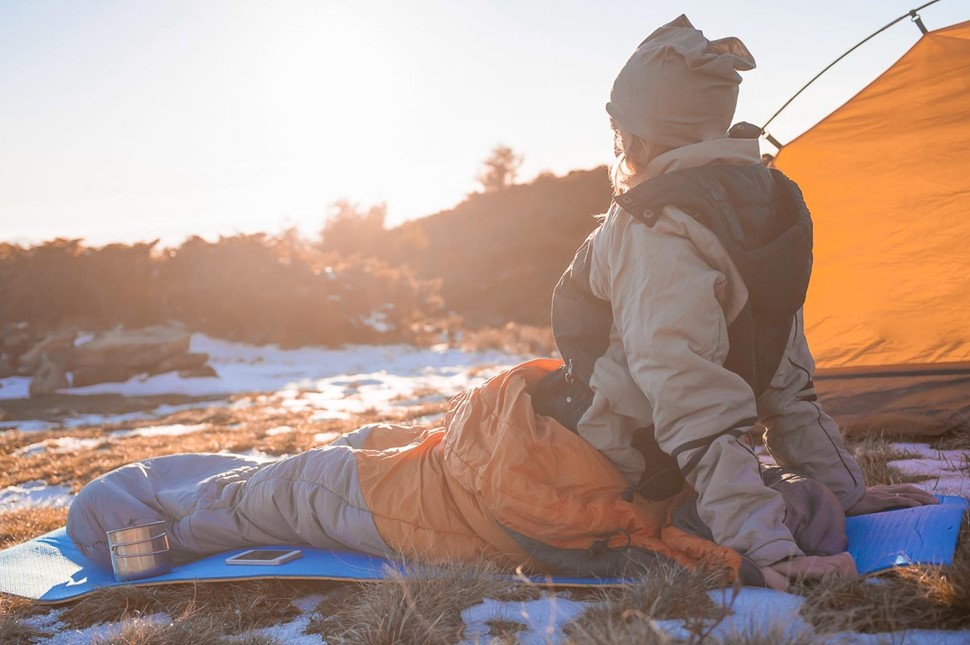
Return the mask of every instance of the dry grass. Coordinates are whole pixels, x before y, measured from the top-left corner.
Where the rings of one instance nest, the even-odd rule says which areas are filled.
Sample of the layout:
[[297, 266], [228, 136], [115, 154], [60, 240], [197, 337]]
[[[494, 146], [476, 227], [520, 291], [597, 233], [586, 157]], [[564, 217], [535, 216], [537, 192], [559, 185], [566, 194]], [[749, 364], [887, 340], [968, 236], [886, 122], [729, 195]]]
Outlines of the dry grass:
[[67, 508], [55, 508], [33, 507], [0, 512], [0, 549], [20, 543], [66, 525]]
[[970, 450], [970, 421], [964, 420], [964, 421], [941, 436], [933, 439], [930, 442], [931, 447], [942, 450]]
[[95, 645], [164, 645], [198, 643], [219, 643], [239, 645], [283, 645], [279, 640], [262, 635], [248, 634], [229, 638], [222, 632], [219, 620], [212, 620], [208, 616], [196, 615], [164, 623], [155, 622], [147, 618], [138, 618], [128, 621], [118, 633], [105, 637], [93, 639]]
[[0, 643], [7, 645], [16, 645], [32, 643], [43, 635], [40, 631], [24, 623], [23, 619], [28, 617], [37, 611], [36, 605], [30, 601], [14, 597], [0, 595]]
[[[748, 628], [740, 631], [730, 633], [721, 638], [710, 642], [720, 645], [820, 645], [821, 641], [816, 634], [809, 632], [804, 632], [791, 633], [786, 625], [777, 624], [765, 629]], [[709, 639], [702, 642], [708, 643]]]
[[490, 645], [516, 645], [519, 641], [518, 634], [527, 629], [527, 626], [519, 622], [497, 619], [484, 622], [488, 626], [491, 637], [488, 641]]
[[137, 587], [117, 587], [100, 590], [73, 603], [60, 615], [60, 620], [73, 628], [81, 628], [100, 623], [110, 623], [163, 613], [178, 621], [202, 616], [223, 634], [237, 634], [290, 621], [301, 613], [292, 603], [298, 597], [329, 588], [329, 583], [259, 580], [242, 582], [168, 585]]
[[700, 568], [692, 572], [674, 564], [660, 563], [632, 584], [602, 593], [599, 603], [594, 603], [580, 618], [565, 627], [565, 632], [576, 645], [607, 643], [667, 643], [670, 639], [655, 627], [652, 620], [683, 619], [687, 630], [700, 637], [725, 616], [725, 610], [712, 601], [707, 592], [725, 585], [724, 572], [720, 569]]
[[498, 569], [483, 563], [476, 565], [458, 564], [435, 567], [408, 566], [405, 575], [394, 570], [387, 579], [350, 588], [325, 600], [317, 609], [324, 618], [312, 621], [307, 633], [319, 633], [332, 645], [344, 643], [393, 644], [405, 645], [450, 644], [461, 640], [464, 627], [461, 612], [487, 598], [502, 600], [520, 600], [536, 597], [539, 593], [537, 588], [525, 586], [497, 575]]
[[855, 441], [847, 440], [846, 445], [859, 464], [867, 486], [885, 484], [916, 483], [928, 479], [928, 477], [908, 474], [893, 466], [891, 462], [895, 460], [921, 457], [916, 453], [901, 451], [886, 438], [879, 436], [870, 436]]

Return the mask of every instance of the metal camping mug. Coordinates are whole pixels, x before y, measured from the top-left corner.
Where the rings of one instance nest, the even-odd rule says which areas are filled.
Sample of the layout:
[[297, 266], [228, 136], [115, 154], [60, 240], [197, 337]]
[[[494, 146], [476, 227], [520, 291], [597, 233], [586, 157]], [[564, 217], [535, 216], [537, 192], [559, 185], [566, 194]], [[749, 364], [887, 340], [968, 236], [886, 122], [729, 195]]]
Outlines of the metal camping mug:
[[158, 521], [146, 524], [109, 531], [107, 531], [112, 566], [115, 577], [119, 582], [133, 580], [160, 575], [172, 571], [173, 565], [167, 534], [164, 530], [165, 521]]

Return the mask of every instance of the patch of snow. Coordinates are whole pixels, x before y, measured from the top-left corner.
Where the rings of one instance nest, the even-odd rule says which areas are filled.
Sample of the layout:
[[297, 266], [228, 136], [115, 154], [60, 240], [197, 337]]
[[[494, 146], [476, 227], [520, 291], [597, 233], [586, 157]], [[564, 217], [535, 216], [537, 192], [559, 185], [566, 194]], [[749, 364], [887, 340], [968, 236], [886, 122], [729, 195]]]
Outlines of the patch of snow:
[[[799, 596], [769, 589], [746, 587], [736, 593], [731, 589], [714, 590], [707, 593], [715, 603], [729, 608], [733, 611], [712, 630], [711, 635], [713, 642], [746, 633], [765, 633], [774, 628], [781, 630], [780, 637], [792, 638], [801, 633], [814, 633], [814, 629], [798, 613], [804, 599]], [[688, 639], [692, 636], [684, 627], [684, 621], [677, 619], [656, 621], [657, 626], [675, 638]]]
[[69, 419], [64, 422], [64, 427], [79, 427], [112, 425], [131, 421], [148, 420], [164, 417], [182, 411], [224, 406], [226, 402], [221, 399], [214, 399], [178, 405], [162, 404], [147, 412], [136, 412], [113, 415], [107, 415], [93, 414]]
[[327, 597], [327, 594], [310, 594], [293, 600], [291, 604], [299, 610], [305, 613], [315, 611], [317, 606]]
[[[814, 629], [799, 613], [804, 597], [768, 589], [744, 587], [737, 594], [729, 589], [710, 591], [709, 595], [715, 602], [732, 610], [731, 614], [713, 628], [709, 637], [712, 642], [736, 642], [740, 634], [768, 634], [775, 630], [774, 634], [783, 642], [800, 634], [815, 635]], [[909, 630], [895, 633], [865, 634], [850, 632], [816, 635], [817, 642], [833, 645], [847, 643], [859, 645], [875, 645], [885, 643], [901, 643], [923, 645], [940, 643], [953, 644], [970, 642], [970, 629], [957, 632], [940, 630]], [[657, 626], [674, 638], [687, 639], [692, 635], [683, 627], [683, 620], [656, 621]]]
[[567, 624], [575, 620], [590, 606], [590, 602], [573, 600], [557, 596], [546, 596], [538, 599], [527, 601], [499, 601], [488, 599], [463, 611], [462, 616], [465, 626], [465, 639], [463, 643], [473, 643], [488, 642], [489, 632], [487, 622], [497, 620], [521, 623], [527, 628], [515, 635], [521, 645], [542, 645], [566, 641], [562, 628]]
[[273, 455], [260, 450], [256, 448], [252, 448], [245, 451], [238, 451], [220, 450], [217, 454], [223, 454], [247, 457], [259, 461], [264, 462], [274, 461], [292, 456], [288, 454], [280, 455]]
[[24, 624], [37, 630], [46, 632], [57, 631], [62, 625], [60, 621], [60, 616], [66, 610], [63, 608], [52, 609], [44, 614], [38, 614], [21, 619]]
[[[46, 616], [42, 616], [40, 621], [34, 620], [39, 617], [24, 619], [24, 623], [52, 634], [51, 637], [36, 641], [40, 645], [88, 645], [92, 643], [108, 641], [117, 638], [126, 627], [142, 624], [151, 624], [163, 626], [171, 623], [171, 619], [166, 613], [159, 613], [143, 617], [128, 619], [124, 621], [109, 623], [101, 623], [82, 629], [72, 629], [59, 620], [61, 609]], [[56, 616], [52, 623], [49, 618], [51, 614]]]
[[351, 418], [351, 414], [348, 412], [336, 410], [328, 410], [315, 412], [307, 419], [311, 422], [347, 420]]
[[144, 412], [135, 412], [112, 415], [92, 414], [84, 415], [67, 419], [59, 423], [36, 420], [17, 420], [0, 422], [0, 429], [10, 429], [21, 432], [39, 432], [62, 428], [99, 427], [124, 423], [132, 421], [151, 420], [167, 416], [180, 411], [221, 406], [226, 404], [225, 400], [216, 399], [178, 405], [162, 404], [151, 410]]
[[379, 309], [371, 312], [367, 317], [362, 319], [362, 324], [380, 333], [387, 333], [394, 330], [395, 328], [388, 320], [388, 311]]
[[70, 487], [62, 485], [48, 485], [46, 481], [40, 480], [32, 480], [0, 489], [0, 510], [6, 511], [32, 507], [42, 507], [59, 508], [69, 506], [73, 500], [74, 495]]
[[342, 436], [342, 433], [336, 432], [326, 432], [315, 434], [313, 438], [315, 444], [320, 445], [327, 445], [331, 443], [338, 438]]
[[112, 432], [107, 435], [113, 439], [129, 437], [178, 436], [200, 431], [208, 428], [209, 424], [172, 424], [170, 425], [161, 425], [144, 427], [132, 430], [121, 430]]
[[93, 340], [97, 337], [96, 334], [90, 333], [79, 333], [76, 337], [74, 343], [75, 347], [85, 344]]
[[291, 433], [294, 429], [290, 426], [285, 425], [281, 426], [277, 426], [266, 430], [264, 434], [267, 436], [278, 436], [276, 435]]
[[57, 423], [37, 420], [13, 420], [0, 422], [0, 429], [6, 429], [6, 431], [29, 432], [41, 432], [46, 431], [60, 427]]
[[471, 375], [470, 370], [462, 367], [417, 368], [411, 374], [400, 374], [384, 371], [357, 374], [354, 381], [348, 384], [347, 377], [307, 379], [288, 386], [284, 393], [295, 389], [300, 391], [301, 397], [283, 401], [282, 405], [291, 411], [315, 410], [309, 420], [314, 421], [334, 419], [340, 420], [370, 410], [385, 410], [397, 406], [402, 397], [414, 397], [415, 392], [432, 390], [442, 398], [449, 398], [480, 383], [503, 369], [498, 367]]
[[104, 438], [90, 438], [60, 437], [58, 438], [50, 439], [25, 446], [11, 454], [15, 457], [21, 457], [38, 455], [46, 452], [59, 453], [75, 452], [96, 447], [106, 441]]
[[30, 377], [12, 376], [0, 380], [0, 400], [7, 399], [16, 399], [29, 397], [29, 391]]
[[925, 477], [924, 481], [913, 484], [935, 493], [965, 496], [970, 494], [970, 477], [967, 473], [967, 466], [970, 462], [970, 451], [954, 450], [938, 450], [921, 443], [894, 443], [893, 447], [901, 452], [918, 455], [917, 457], [890, 461], [892, 465], [907, 475]]
[[99, 427], [111, 424], [124, 423], [131, 421], [145, 420], [155, 418], [151, 413], [143, 412], [131, 412], [113, 415], [93, 414], [84, 415], [64, 420], [62, 424], [63, 428], [90, 427]]

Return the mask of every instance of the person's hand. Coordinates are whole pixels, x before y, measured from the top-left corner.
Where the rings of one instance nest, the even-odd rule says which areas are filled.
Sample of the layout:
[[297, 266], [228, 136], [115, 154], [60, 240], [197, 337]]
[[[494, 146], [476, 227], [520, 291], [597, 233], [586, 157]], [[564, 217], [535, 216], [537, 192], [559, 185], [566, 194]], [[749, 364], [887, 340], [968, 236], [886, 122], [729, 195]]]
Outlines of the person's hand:
[[847, 551], [833, 556], [799, 556], [761, 568], [768, 588], [786, 591], [791, 581], [795, 579], [815, 579], [834, 574], [853, 577], [858, 575], [854, 559]]
[[895, 484], [893, 485], [880, 485], [868, 487], [864, 496], [854, 505], [845, 511], [847, 516], [853, 516], [879, 512], [896, 508], [904, 508], [935, 504], [940, 502], [934, 495], [914, 486], [905, 484]]

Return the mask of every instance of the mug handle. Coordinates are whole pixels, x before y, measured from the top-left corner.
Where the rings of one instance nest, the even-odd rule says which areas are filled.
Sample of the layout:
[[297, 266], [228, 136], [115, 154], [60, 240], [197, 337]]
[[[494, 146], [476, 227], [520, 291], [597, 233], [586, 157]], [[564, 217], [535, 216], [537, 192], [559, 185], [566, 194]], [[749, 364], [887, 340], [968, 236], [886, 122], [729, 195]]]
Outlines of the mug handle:
[[[155, 555], [164, 553], [170, 550], [169, 543], [167, 536], [167, 532], [163, 532], [158, 535], [145, 539], [132, 541], [109, 545], [109, 549], [112, 554], [121, 557], [137, 557], [149, 555]], [[160, 538], [164, 538], [166, 549], [159, 551], [149, 553], [133, 555], [127, 555], [121, 554], [116, 551], [117, 548], [131, 545], [140, 544], [154, 540]]]
[[113, 555], [119, 558], [134, 558], [146, 556], [158, 555], [171, 552], [167, 549], [153, 552], [137, 554], [128, 555], [117, 553], [114, 548], [125, 545], [114, 545], [110, 548]]

